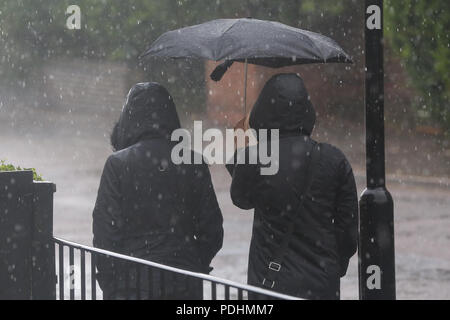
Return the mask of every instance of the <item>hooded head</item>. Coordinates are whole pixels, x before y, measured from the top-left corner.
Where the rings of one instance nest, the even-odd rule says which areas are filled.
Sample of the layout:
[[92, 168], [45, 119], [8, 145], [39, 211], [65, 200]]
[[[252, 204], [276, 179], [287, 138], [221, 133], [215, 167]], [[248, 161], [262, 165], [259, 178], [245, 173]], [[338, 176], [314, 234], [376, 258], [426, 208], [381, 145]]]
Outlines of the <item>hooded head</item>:
[[279, 129], [279, 135], [293, 133], [301, 133], [309, 136], [313, 129], [316, 117], [314, 109], [309, 99], [308, 93], [302, 79], [296, 74], [290, 73], [288, 74], [278, 74], [269, 79], [263, 88], [250, 114], [249, 121], [250, 127], [256, 130], [263, 129]]
[[180, 123], [173, 100], [169, 93], [164, 87], [157, 83], [150, 82], [138, 83], [131, 88], [128, 94], [119, 119], [115, 125], [111, 137], [111, 143], [114, 150], [120, 150], [128, 147], [147, 137], [160, 137], [169, 138], [173, 130], [180, 128]]

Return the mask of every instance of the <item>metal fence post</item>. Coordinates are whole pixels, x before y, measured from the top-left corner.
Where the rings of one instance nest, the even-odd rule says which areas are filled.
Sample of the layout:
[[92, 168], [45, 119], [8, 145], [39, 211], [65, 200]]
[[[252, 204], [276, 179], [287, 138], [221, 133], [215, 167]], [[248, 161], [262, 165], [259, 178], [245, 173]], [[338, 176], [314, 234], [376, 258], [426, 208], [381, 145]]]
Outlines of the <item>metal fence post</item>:
[[384, 116], [384, 86], [383, 47], [383, 0], [365, 0], [365, 54], [366, 64], [365, 93], [366, 115], [366, 157], [367, 187], [361, 196], [360, 203], [359, 230], [359, 289], [360, 299], [396, 299], [395, 278], [394, 227], [393, 214], [393, 200], [385, 185]]
[[33, 171], [14, 171], [12, 172], [0, 172], [0, 300], [27, 300], [31, 298], [31, 238], [32, 222], [31, 218], [32, 214], [33, 178]]
[[32, 228], [32, 250], [31, 254], [32, 260], [32, 300], [52, 300], [56, 299], [56, 285], [55, 262], [55, 248], [53, 238], [53, 195], [56, 190], [55, 184], [48, 182], [34, 182], [32, 219], [33, 223]]

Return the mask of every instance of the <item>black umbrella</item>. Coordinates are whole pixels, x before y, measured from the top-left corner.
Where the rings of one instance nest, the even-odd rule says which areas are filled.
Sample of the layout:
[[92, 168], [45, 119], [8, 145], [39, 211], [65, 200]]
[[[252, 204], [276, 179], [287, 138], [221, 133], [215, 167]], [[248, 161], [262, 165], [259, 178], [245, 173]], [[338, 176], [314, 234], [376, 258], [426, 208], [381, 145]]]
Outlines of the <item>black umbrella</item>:
[[[217, 61], [226, 60], [212, 72], [211, 78], [218, 82], [234, 61], [245, 62], [245, 83], [247, 79], [247, 63], [276, 68], [292, 65], [315, 63], [341, 62], [346, 63], [352, 62], [350, 56], [332, 39], [317, 33], [288, 26], [279, 22], [258, 20], [250, 18], [241, 19], [222, 19], [214, 20], [204, 23], [167, 32], [161, 35], [140, 57], [151, 56], [177, 58], [202, 58]], [[244, 108], [246, 101], [246, 86], [245, 84], [244, 96]]]

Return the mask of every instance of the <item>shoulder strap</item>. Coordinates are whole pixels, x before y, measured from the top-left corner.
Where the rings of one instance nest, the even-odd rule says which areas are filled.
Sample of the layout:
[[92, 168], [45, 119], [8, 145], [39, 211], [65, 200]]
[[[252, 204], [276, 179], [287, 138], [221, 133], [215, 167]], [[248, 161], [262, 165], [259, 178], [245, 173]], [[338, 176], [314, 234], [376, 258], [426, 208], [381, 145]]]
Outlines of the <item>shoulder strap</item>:
[[[274, 288], [278, 274], [282, 267], [285, 256], [295, 228], [295, 223], [289, 219], [286, 219], [287, 230], [279, 246], [275, 250], [275, 255], [269, 262], [262, 281], [263, 286], [270, 288]], [[320, 158], [320, 152], [321, 146], [319, 142], [311, 147], [311, 153], [308, 165], [307, 164], [305, 182], [303, 185], [302, 192], [300, 192], [292, 185], [291, 185], [300, 200], [296, 210], [293, 210], [291, 215], [296, 214], [304, 210], [303, 204], [305, 197], [309, 194], [312, 183]], [[293, 218], [292, 216], [287, 218]]]

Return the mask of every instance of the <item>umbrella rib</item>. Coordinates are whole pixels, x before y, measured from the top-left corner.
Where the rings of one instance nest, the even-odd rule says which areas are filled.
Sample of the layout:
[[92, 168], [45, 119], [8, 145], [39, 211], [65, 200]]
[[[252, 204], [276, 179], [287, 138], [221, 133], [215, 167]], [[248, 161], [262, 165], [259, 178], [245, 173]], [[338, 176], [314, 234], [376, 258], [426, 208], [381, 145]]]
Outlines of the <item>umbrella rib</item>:
[[[348, 55], [344, 50], [344, 49], [340, 47], [337, 43], [333, 43], [332, 39], [331, 38], [327, 39], [328, 38], [323, 39], [324, 36], [320, 34], [317, 34], [313, 32], [306, 30], [305, 30], [307, 34], [311, 34], [312, 36], [316, 38], [315, 40], [322, 43], [328, 47], [330, 47], [337, 51], [338, 52], [342, 51], [343, 54], [345, 59], [348, 59]], [[314, 42], [313, 42], [315, 46], [323, 56], [323, 53], [317, 46]]]
[[[275, 21], [269, 21], [273, 24], [282, 28], [293, 32], [297, 34], [301, 35], [309, 40], [310, 44], [311, 44], [317, 49], [320, 54], [324, 57], [324, 53], [316, 44], [310, 37], [315, 37], [315, 40], [320, 42], [323, 43], [329, 47], [330, 48], [330, 44], [319, 37], [316, 37], [316, 33], [306, 30], [302, 30], [302, 32], [301, 32], [295, 28], [291, 27], [292, 26], [285, 25]], [[331, 46], [333, 48], [337, 50], [339, 50], [339, 48], [334, 46]], [[322, 58], [325, 62], [327, 58]]]
[[[240, 20], [235, 20], [226, 30], [225, 29], [217, 40], [216, 38], [217, 43], [222, 44], [223, 42], [222, 40], [226, 33], [235, 26], [235, 24]], [[216, 61], [223, 60], [221, 59], [217, 59]], [[220, 51], [222, 50], [217, 50]], [[226, 61], [226, 58], [225, 59]]]

